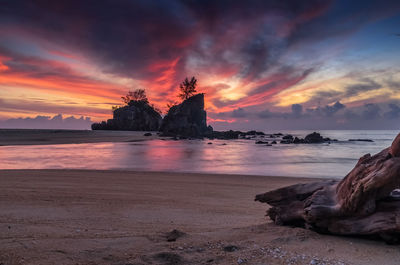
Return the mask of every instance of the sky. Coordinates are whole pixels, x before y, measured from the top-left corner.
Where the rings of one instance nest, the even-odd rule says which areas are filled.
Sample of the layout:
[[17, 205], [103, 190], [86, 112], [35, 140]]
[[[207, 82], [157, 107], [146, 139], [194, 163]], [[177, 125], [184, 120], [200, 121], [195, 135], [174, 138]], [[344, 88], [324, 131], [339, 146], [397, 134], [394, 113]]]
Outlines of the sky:
[[186, 77], [195, 76], [198, 80], [198, 92], [205, 93], [208, 123], [218, 130], [233, 129], [400, 129], [400, 1], [269, 0], [103, 0], [74, 0], [44, 1], [0, 0], [0, 128], [89, 128], [90, 123], [112, 118], [111, 106], [122, 104], [121, 97], [131, 90], [145, 88], [150, 102], [166, 113], [168, 103], [178, 101], [179, 84]]

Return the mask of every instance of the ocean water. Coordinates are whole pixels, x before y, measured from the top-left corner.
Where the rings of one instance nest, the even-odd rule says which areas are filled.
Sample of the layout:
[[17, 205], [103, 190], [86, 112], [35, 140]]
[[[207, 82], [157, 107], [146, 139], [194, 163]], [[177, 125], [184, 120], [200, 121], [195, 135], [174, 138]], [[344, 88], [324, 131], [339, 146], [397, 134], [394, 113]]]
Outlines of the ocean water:
[[[329, 178], [343, 178], [354, 166], [360, 157], [367, 153], [374, 154], [389, 146], [399, 131], [372, 131], [338, 131], [319, 131], [323, 136], [339, 140], [335, 142], [318, 144], [280, 144], [269, 146], [255, 144], [255, 139], [247, 140], [243, 139], [237, 140], [153, 140], [138, 142], [73, 144], [18, 146], [0, 146], [0, 169], [108, 169], [154, 171], [187, 172], [242, 174], [273, 176], [283, 176]], [[285, 134], [287, 133], [304, 138], [310, 131], [281, 131]], [[373, 140], [373, 142], [349, 142], [348, 139], [364, 138]]]

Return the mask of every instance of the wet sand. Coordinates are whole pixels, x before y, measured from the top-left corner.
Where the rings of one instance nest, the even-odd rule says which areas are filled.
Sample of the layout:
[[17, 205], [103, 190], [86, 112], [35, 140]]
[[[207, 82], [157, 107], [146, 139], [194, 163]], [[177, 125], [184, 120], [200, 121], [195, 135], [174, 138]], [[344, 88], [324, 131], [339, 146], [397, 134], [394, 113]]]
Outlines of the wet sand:
[[143, 136], [147, 132], [139, 131], [102, 131], [80, 130], [47, 130], [25, 129], [0, 129], [0, 146], [11, 145], [39, 145], [62, 144], [96, 143], [101, 142], [133, 142], [160, 138], [157, 134], [157, 132], [150, 132], [153, 136]]
[[[2, 170], [0, 174], [0, 264], [110, 264], [114, 265], [141, 264], [396, 264], [400, 258], [399, 246], [388, 246], [383, 242], [357, 238], [322, 235], [306, 229], [276, 226], [264, 216], [267, 205], [253, 201], [256, 194], [287, 185], [316, 180], [295, 178], [229, 175], [168, 173], [156, 172], [96, 171], [69, 170]], [[174, 229], [182, 231], [185, 235], [174, 242], [168, 242], [165, 235]]]

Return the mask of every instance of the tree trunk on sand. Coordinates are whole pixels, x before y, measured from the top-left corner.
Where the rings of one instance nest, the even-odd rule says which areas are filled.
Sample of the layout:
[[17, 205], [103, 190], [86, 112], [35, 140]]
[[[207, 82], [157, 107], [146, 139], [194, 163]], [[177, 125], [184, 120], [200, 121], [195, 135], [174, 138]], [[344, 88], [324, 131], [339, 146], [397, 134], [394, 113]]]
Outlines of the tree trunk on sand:
[[360, 158], [353, 170], [343, 180], [329, 180], [310, 183], [293, 185], [257, 195], [255, 200], [268, 204], [272, 206], [266, 213], [277, 225], [292, 225], [306, 227], [322, 233], [327, 233], [345, 235], [359, 235], [378, 236], [390, 243], [400, 243], [400, 191], [395, 190], [400, 187], [400, 133], [393, 142], [391, 147], [385, 149], [373, 156], [367, 154]]

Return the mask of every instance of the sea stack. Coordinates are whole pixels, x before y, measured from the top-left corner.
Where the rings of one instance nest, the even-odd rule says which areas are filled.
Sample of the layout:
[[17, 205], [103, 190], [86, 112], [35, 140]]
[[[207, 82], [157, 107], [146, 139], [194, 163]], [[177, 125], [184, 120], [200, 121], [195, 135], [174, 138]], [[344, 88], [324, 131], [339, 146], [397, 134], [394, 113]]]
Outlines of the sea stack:
[[161, 124], [162, 118], [160, 114], [151, 106], [146, 102], [140, 101], [136, 101], [132, 100], [125, 106], [118, 108], [113, 111], [113, 119], [106, 120], [107, 122], [96, 123], [92, 124], [92, 130], [118, 130], [141, 131], [157, 131]]
[[204, 94], [197, 94], [187, 99], [180, 104], [175, 106], [171, 107], [167, 114], [164, 118], [161, 125], [160, 130], [164, 136], [177, 136], [190, 137], [197, 138], [202, 137], [211, 131], [212, 133], [212, 126], [207, 127], [207, 120], [206, 112], [204, 109]]

